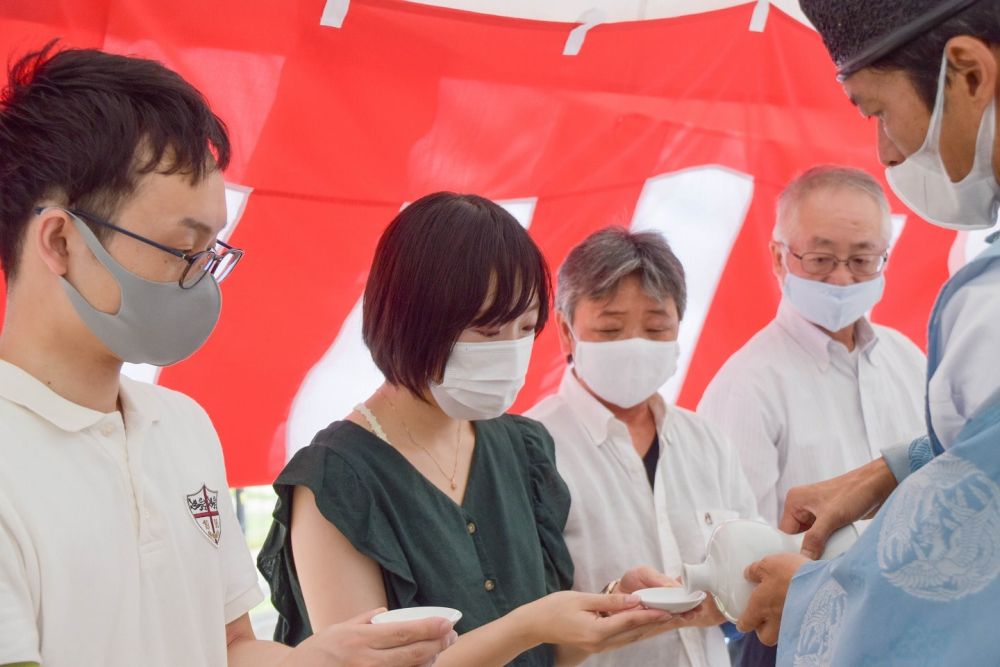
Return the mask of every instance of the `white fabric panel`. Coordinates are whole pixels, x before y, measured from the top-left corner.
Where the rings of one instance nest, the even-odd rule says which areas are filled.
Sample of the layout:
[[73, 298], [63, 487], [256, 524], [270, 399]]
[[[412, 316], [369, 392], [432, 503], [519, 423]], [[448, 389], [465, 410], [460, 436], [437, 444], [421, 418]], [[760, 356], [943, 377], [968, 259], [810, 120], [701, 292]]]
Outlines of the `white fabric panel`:
[[900, 237], [905, 227], [907, 220], [907, 214], [892, 214], [891, 217], [892, 232], [888, 250], [891, 253], [896, 243]]
[[632, 220], [632, 231], [657, 231], [664, 235], [685, 269], [687, 288], [687, 306], [679, 333], [680, 356], [677, 373], [664, 385], [661, 392], [670, 404], [676, 400], [692, 358], [695, 346], [734, 241], [740, 230], [752, 198], [753, 180], [751, 176], [718, 166], [706, 166], [650, 178], [644, 186]]
[[253, 189], [252, 187], [236, 184], [226, 183], [225, 192], [227, 211], [227, 224], [219, 235], [219, 240], [228, 241], [242, 218], [244, 212], [250, 195]]

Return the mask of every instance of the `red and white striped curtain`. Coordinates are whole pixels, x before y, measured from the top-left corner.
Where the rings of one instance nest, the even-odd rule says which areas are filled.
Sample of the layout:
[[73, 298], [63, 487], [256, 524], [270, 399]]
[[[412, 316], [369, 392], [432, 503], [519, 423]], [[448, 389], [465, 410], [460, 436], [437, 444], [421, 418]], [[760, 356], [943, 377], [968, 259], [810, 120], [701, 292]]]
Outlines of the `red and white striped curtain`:
[[[232, 486], [270, 483], [293, 450], [306, 444], [317, 429], [344, 415], [381, 381], [360, 339], [360, 298], [377, 238], [402, 205], [436, 189], [478, 193], [502, 202], [527, 227], [555, 270], [574, 243], [610, 223], [663, 232], [688, 270], [690, 305], [681, 329], [681, 371], [663, 392], [682, 406], [693, 407], [719, 365], [773, 316], [780, 295], [767, 252], [777, 195], [784, 183], [813, 164], [830, 162], [858, 166], [882, 177], [875, 155], [874, 128], [848, 104], [816, 32], [774, 6], [762, 22], [759, 3], [658, 19], [598, 24], [570, 39], [576, 24], [504, 17], [395, 0], [262, 0], [5, 1], [0, 7], [0, 42], [11, 59], [58, 36], [66, 43], [159, 59], [199, 87], [232, 131], [235, 157], [228, 171], [231, 242], [248, 250], [241, 268], [225, 286], [222, 322], [204, 348], [189, 360], [161, 371], [133, 366], [127, 371], [189, 394], [206, 408], [220, 431]], [[926, 318], [939, 285], [980, 241], [922, 224], [892, 198], [897, 234], [888, 270], [886, 295], [872, 316], [924, 344]], [[513, 410], [522, 410], [556, 387], [564, 363], [552, 328], [537, 341], [527, 384]]]

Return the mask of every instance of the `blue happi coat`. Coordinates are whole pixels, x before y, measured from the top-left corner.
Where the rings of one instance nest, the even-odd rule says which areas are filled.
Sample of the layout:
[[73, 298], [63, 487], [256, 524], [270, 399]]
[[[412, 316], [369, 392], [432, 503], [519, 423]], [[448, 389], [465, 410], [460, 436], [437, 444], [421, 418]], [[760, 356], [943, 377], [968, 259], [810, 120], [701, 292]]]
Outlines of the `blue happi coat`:
[[[805, 563], [792, 580], [785, 603], [779, 639], [778, 665], [787, 666], [821, 666], [910, 665], [959, 666], [1000, 665], [1000, 576], [1000, 381], [997, 377], [998, 392], [972, 416], [947, 451], [941, 448], [928, 415], [928, 436], [912, 444], [909, 456], [916, 466], [927, 461], [900, 484], [853, 547], [835, 560]], [[928, 343], [928, 379], [940, 363], [940, 317], [946, 304], [963, 285], [1000, 261], [1000, 243], [995, 238], [989, 247], [945, 284], [932, 312]]]

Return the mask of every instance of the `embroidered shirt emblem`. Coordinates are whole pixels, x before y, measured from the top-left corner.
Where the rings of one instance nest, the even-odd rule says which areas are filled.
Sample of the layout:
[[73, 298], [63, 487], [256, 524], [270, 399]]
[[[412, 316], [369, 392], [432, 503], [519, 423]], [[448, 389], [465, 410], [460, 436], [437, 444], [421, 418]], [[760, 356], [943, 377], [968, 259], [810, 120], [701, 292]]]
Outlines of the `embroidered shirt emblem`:
[[186, 496], [187, 507], [190, 514], [202, 533], [218, 548], [221, 537], [221, 518], [219, 512], [217, 491], [209, 489], [204, 483], [199, 490]]

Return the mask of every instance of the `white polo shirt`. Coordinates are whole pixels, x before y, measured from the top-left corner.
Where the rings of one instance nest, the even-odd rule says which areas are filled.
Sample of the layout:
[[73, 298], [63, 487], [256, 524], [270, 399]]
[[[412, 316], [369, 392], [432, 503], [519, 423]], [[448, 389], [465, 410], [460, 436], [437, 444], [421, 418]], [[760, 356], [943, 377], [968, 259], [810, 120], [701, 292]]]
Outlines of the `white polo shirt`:
[[735, 444], [763, 517], [776, 526], [789, 488], [820, 481], [845, 473], [881, 456], [881, 449], [909, 442], [926, 432], [924, 403], [926, 361], [919, 348], [899, 332], [861, 319], [856, 330], [857, 342], [853, 353], [802, 317], [786, 300], [781, 303], [775, 318], [729, 358], [706, 389], [697, 412], [720, 427]]
[[103, 414], [67, 401], [18, 367], [0, 360], [0, 664], [37, 661], [46, 667], [182, 667], [226, 665], [225, 626], [264, 599], [230, 500], [219, 440], [207, 415], [194, 401], [174, 391], [121, 378], [122, 413]]
[[[570, 489], [572, 501], [564, 535], [575, 565], [574, 590], [596, 592], [634, 566], [649, 565], [679, 579], [683, 563], [698, 563], [704, 560], [706, 541], [720, 521], [737, 518], [758, 518], [752, 491], [744, 477], [735, 450], [720, 432], [692, 412], [667, 404], [656, 394], [652, 407], [660, 443], [660, 456], [652, 492], [642, 460], [633, 446], [627, 427], [582, 386], [568, 368], [557, 394], [547, 397], [525, 414], [545, 425], [555, 441], [557, 469]], [[730, 665], [722, 634], [718, 627], [681, 629], [604, 654], [596, 654], [584, 663], [590, 667], [697, 667]]]

